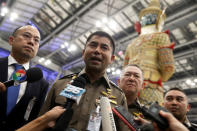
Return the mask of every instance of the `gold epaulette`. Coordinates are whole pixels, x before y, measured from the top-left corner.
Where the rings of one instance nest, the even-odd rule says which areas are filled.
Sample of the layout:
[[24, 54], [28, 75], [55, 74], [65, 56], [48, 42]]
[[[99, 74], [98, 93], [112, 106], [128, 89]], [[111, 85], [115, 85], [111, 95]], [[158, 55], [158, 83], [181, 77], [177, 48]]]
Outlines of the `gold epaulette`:
[[76, 77], [78, 77], [76, 76], [80, 73], [75, 73], [71, 74], [61, 77], [59, 80], [70, 78], [74, 79]]
[[115, 83], [110, 80], [111, 81], [109, 81], [112, 86], [116, 88], [122, 92], [123, 92], [121, 88], [118, 87]]

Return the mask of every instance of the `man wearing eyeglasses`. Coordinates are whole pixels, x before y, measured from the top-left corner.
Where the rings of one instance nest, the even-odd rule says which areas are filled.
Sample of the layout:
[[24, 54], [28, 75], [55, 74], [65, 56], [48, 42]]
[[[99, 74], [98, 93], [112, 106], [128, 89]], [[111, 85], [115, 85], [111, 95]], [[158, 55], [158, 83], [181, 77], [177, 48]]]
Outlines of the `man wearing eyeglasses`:
[[9, 38], [9, 43], [11, 46], [11, 52], [9, 56], [5, 58], [0, 58], [0, 130], [5, 131], [11, 131], [15, 130], [30, 121], [36, 118], [44, 100], [48, 89], [48, 83], [43, 79], [36, 82], [30, 83], [25, 82], [20, 84], [19, 86], [12, 86], [6, 89], [6, 86], [2, 83], [9, 80], [12, 78], [13, 72], [17, 72], [18, 68], [28, 70], [30, 67], [30, 60], [35, 57], [38, 51], [40, 40], [40, 33], [35, 27], [28, 25], [21, 27], [17, 28]]
[[141, 90], [143, 83], [143, 73], [139, 66], [138, 66], [134, 64], [130, 64], [124, 67], [120, 76], [120, 80], [119, 78], [118, 83], [119, 86], [123, 91], [124, 92], [127, 99], [128, 108], [129, 112], [133, 114], [134, 115], [141, 115], [141, 114], [137, 108], [136, 109], [136, 104], [139, 104], [139, 102], [137, 98], [140, 90]]

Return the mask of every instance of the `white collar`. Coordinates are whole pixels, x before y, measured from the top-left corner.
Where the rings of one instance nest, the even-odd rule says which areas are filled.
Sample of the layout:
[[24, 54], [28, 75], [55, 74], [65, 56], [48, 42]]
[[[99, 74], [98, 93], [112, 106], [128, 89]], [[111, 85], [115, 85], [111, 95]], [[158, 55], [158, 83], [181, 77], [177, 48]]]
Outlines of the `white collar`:
[[[8, 57], [8, 66], [13, 64], [18, 63], [14, 58], [14, 56], [13, 58], [10, 54]], [[30, 63], [28, 62], [24, 64], [22, 64], [26, 71], [27, 70], [28, 70], [30, 66]]]

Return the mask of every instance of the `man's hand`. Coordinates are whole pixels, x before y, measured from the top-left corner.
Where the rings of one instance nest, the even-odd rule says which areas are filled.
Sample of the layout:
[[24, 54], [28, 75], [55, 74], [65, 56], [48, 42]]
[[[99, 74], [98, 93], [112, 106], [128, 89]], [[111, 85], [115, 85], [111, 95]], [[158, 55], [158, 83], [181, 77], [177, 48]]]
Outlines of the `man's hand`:
[[0, 92], [2, 92], [6, 91], [6, 87], [1, 81], [0, 83]]
[[[169, 126], [167, 130], [165, 131], [189, 131], [183, 124], [176, 119], [173, 115], [168, 112], [160, 111], [160, 115], [165, 118], [168, 122]], [[153, 123], [153, 124], [155, 131], [161, 131], [163, 130], [159, 129], [156, 123]]]
[[53, 127], [55, 124], [56, 120], [65, 110], [63, 107], [57, 106], [55, 107], [49, 111], [44, 114], [44, 115], [49, 122], [48, 125], [49, 127]]
[[66, 110], [63, 107], [57, 106], [55, 107], [49, 111], [47, 112], [43, 115], [34, 120], [20, 128], [21, 129], [15, 130], [18, 131], [44, 131], [42, 130], [46, 129], [50, 127], [53, 127], [55, 124], [56, 119]]
[[147, 124], [151, 124], [151, 122], [147, 120], [142, 118], [140, 116], [138, 117], [134, 117], [134, 121], [140, 124], [141, 125]]

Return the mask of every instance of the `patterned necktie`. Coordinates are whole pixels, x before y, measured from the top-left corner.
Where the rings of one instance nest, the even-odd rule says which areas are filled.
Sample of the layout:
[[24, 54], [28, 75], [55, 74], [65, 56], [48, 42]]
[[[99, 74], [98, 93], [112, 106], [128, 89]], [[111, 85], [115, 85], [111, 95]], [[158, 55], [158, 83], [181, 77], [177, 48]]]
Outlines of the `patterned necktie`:
[[[12, 86], [7, 89], [7, 113], [6, 111], [7, 115], [8, 115], [16, 104], [19, 92], [20, 86], [20, 84], [16, 86]], [[21, 65], [17, 64], [13, 64], [15, 68], [15, 69], [11, 76], [9, 80], [12, 80], [13, 79], [13, 75], [16, 75], [16, 71], [20, 70], [18, 69], [23, 69], [25, 68]]]

